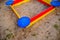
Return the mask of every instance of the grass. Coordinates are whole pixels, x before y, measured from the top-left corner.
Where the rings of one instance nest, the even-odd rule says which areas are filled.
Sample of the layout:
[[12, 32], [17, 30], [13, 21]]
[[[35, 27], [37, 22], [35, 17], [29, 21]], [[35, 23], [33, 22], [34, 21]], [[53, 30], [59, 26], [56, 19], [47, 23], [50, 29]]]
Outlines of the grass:
[[1, 10], [1, 6], [0, 8]]
[[58, 29], [59, 25], [58, 27], [58, 24], [54, 24], [54, 28], [57, 29]]
[[11, 33], [10, 33], [6, 35], [6, 39], [7, 37], [9, 39], [14, 37], [15, 36]]

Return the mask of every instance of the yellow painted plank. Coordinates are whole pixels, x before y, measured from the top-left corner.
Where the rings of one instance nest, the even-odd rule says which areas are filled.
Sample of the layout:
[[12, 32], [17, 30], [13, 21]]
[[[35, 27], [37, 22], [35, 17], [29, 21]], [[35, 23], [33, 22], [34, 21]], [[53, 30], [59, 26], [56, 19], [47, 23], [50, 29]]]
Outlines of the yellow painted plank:
[[14, 12], [17, 17], [20, 18], [20, 16], [16, 10], [15, 10], [13, 6], [11, 6], [11, 8]]
[[21, 2], [14, 5], [11, 5], [11, 7], [17, 17], [20, 18], [20, 16], [17, 11], [16, 11], [14, 7], [22, 5], [24, 3], [29, 2], [29, 0], [25, 0]]
[[51, 0], [42, 0], [45, 2], [49, 4], [50, 4]]

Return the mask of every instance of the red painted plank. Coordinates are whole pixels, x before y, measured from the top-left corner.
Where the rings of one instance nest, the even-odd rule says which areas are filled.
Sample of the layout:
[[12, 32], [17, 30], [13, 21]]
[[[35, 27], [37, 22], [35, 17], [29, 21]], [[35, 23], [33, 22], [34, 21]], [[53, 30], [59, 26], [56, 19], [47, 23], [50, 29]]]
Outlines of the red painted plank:
[[13, 5], [14, 4], [24, 1], [22, 0], [14, 0], [14, 1]]
[[42, 12], [35, 16], [31, 18], [31, 22], [32, 22], [45, 14], [54, 8], [53, 6], [52, 6], [48, 8]]
[[42, 0], [36, 0], [39, 2], [45, 4], [43, 5], [51, 6], [51, 5], [47, 3]]
[[40, 13], [35, 16], [31, 18], [31, 22], [35, 21], [37, 19], [45, 14], [53, 9], [54, 7], [50, 5], [42, 0], [39, 0], [37, 1], [45, 5], [49, 6], [50, 7], [46, 9]]

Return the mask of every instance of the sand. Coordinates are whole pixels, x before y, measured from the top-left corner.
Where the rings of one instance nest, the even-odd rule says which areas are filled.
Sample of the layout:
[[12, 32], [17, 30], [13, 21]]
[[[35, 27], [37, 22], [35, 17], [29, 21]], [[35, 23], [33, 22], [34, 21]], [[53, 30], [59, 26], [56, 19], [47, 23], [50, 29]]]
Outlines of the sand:
[[[52, 12], [41, 20], [33, 25], [30, 29], [25, 29], [27, 28], [23, 29], [19, 28], [17, 25], [17, 21], [18, 19], [10, 7], [5, 5], [5, 2], [7, 1], [4, 1], [0, 2], [0, 40], [55, 40], [60, 37], [56, 36], [59, 34], [60, 35], [58, 30], [60, 26], [60, 7], [56, 7], [56, 10]], [[40, 3], [35, 0], [31, 0], [31, 1], [20, 6], [14, 8], [17, 10], [21, 17], [23, 16], [27, 16], [31, 18], [33, 16], [34, 16], [45, 9], [49, 7], [43, 5], [43, 4]], [[57, 29], [53, 26], [56, 25], [58, 25], [58, 28]]]

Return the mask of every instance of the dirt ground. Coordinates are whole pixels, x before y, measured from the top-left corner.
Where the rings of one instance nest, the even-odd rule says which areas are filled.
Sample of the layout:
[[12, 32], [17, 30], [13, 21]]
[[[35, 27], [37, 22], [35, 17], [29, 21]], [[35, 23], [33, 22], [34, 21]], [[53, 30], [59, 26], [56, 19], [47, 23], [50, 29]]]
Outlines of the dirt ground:
[[[5, 5], [6, 0], [1, 1], [3, 0], [1, 0], [0, 3], [0, 40], [60, 40], [60, 7], [56, 7], [56, 10], [52, 12], [41, 20], [33, 25], [30, 29], [25, 29], [27, 28], [23, 29], [22, 29], [18, 27], [16, 22], [17, 22], [18, 19], [10, 7]], [[31, 18], [33, 16], [47, 8], [48, 8], [48, 7], [40, 3], [35, 0], [31, 0], [31, 1], [20, 6], [14, 8], [18, 11], [18, 12], [20, 15], [21, 16], [27, 16]]]

